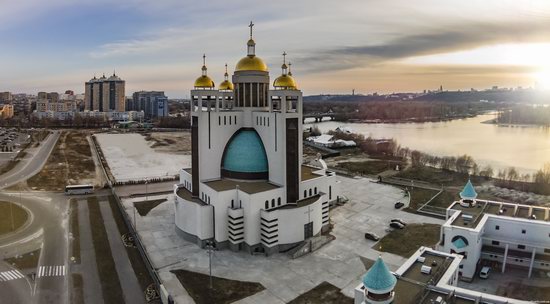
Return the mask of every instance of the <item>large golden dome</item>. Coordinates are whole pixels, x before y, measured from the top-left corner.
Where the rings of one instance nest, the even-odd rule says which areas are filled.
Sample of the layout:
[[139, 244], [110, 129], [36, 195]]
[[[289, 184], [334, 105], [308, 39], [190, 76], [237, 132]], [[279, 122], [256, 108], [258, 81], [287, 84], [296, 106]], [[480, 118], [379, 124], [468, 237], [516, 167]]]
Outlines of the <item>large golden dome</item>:
[[282, 75], [278, 77], [274, 80], [273, 86], [278, 89], [296, 90], [297, 86], [296, 82], [292, 76], [286, 75]]
[[259, 71], [268, 72], [268, 68], [264, 61], [260, 58], [256, 56], [252, 56], [248, 55], [248, 56], [244, 57], [240, 60], [239, 61], [236, 66], [235, 71]]
[[194, 87], [197, 88], [213, 88], [215, 87], [215, 83], [214, 82], [210, 77], [206, 75], [202, 75], [195, 80]]

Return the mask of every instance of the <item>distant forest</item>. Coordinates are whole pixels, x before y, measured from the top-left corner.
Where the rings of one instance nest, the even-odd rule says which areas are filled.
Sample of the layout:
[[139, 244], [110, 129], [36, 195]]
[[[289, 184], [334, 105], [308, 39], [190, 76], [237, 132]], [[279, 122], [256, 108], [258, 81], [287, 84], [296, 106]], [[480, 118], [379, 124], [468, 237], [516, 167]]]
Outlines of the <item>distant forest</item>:
[[304, 104], [304, 111], [307, 113], [325, 113], [331, 111], [336, 113], [335, 120], [342, 121], [354, 120], [367, 121], [395, 122], [406, 121], [418, 122], [427, 121], [436, 121], [467, 117], [475, 115], [483, 111], [496, 110], [496, 105], [488, 103], [474, 102], [458, 102], [454, 103], [438, 102], [416, 101], [370, 101], [372, 102], [343, 103], [309, 102]]
[[[550, 97], [534, 90], [487, 90], [489, 91], [441, 92], [436, 92], [420, 95], [412, 93], [402, 93], [387, 95], [322, 95], [308, 96], [304, 98], [304, 113], [324, 113], [332, 111], [336, 113], [335, 119], [341, 121], [353, 120], [390, 122], [411, 121], [419, 122], [445, 120], [473, 116], [485, 111], [507, 109], [521, 103], [550, 103]], [[516, 120], [531, 120], [525, 111], [516, 111]], [[542, 118], [542, 114], [540, 119], [536, 119], [538, 125]]]
[[550, 126], [550, 107], [545, 107], [537, 106], [539, 107], [517, 105], [507, 111], [503, 111], [499, 112], [496, 122], [500, 124], [528, 124], [546, 126]]

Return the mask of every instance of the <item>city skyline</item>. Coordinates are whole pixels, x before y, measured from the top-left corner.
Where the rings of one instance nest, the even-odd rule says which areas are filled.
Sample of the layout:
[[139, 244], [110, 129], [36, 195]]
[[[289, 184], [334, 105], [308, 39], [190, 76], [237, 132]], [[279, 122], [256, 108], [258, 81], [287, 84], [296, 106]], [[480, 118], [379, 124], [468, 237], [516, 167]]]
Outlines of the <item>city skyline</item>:
[[[4, 72], [0, 77], [0, 91], [25, 92], [74, 90], [78, 93], [84, 93], [84, 83], [93, 75], [109, 74], [114, 68], [127, 82], [127, 91], [163, 90], [172, 98], [187, 97], [190, 83], [200, 74], [201, 56], [206, 51], [209, 74], [218, 85], [223, 79], [224, 63], [228, 64], [231, 73], [244, 50], [248, 32], [246, 25], [254, 19], [258, 55], [264, 59], [274, 75], [278, 73], [283, 50], [287, 52], [295, 75], [299, 75], [299, 86], [306, 95], [322, 93], [347, 93], [354, 89], [359, 93], [406, 91], [419, 91], [438, 88], [441, 84], [448, 90], [476, 88], [530, 86], [550, 87], [550, 59], [544, 55], [550, 52], [550, 4], [539, 1], [465, 1], [420, 1], [413, 4], [403, 1], [384, 3], [373, 1], [353, 1], [344, 6], [338, 3], [280, 2], [254, 6], [242, 0], [229, 4], [223, 2], [195, 3], [170, 0], [152, 3], [138, 0], [121, 3], [104, 0], [75, 4], [71, 1], [56, 0], [45, 3], [31, 0], [4, 4], [0, 17], [0, 37], [5, 43], [0, 60]], [[270, 37], [284, 37], [285, 45]]]

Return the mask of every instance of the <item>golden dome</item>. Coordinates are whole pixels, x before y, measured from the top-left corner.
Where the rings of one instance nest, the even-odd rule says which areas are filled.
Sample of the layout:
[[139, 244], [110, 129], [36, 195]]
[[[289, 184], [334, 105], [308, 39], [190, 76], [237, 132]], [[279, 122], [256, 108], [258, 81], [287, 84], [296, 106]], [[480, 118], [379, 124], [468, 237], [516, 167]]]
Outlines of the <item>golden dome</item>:
[[234, 86], [232, 82], [228, 80], [224, 80], [219, 86], [218, 89], [221, 90], [233, 91], [234, 90]]
[[195, 80], [194, 87], [197, 88], [213, 88], [215, 87], [215, 83], [214, 82], [210, 77], [206, 75], [202, 75]]
[[296, 90], [297, 88], [296, 82], [292, 76], [286, 75], [282, 75], [275, 79], [275, 80], [273, 84], [274, 87], [279, 89]]
[[239, 61], [236, 66], [235, 71], [259, 71], [268, 72], [268, 68], [264, 61], [260, 58], [256, 56], [248, 56], [244, 57], [240, 60]]

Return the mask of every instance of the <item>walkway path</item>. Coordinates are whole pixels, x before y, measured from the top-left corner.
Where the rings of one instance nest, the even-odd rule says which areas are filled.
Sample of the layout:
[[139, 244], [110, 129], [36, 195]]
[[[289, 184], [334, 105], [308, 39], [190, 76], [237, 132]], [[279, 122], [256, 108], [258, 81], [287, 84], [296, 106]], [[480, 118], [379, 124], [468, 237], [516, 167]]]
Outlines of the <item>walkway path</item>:
[[112, 210], [106, 197], [101, 198], [99, 203], [104, 222], [105, 228], [107, 232], [112, 255], [115, 263], [116, 270], [118, 274], [126, 303], [137, 304], [145, 303], [144, 295], [138, 281], [129, 259], [126, 249], [121, 240], [121, 236], [114, 218], [113, 215]]
[[85, 303], [103, 303], [103, 299], [101, 285], [97, 269], [96, 260], [90, 224], [88, 205], [86, 199], [78, 201], [78, 216], [80, 235], [81, 263], [80, 265], [73, 265], [73, 272], [77, 272], [81, 273], [83, 280], [83, 294]]

